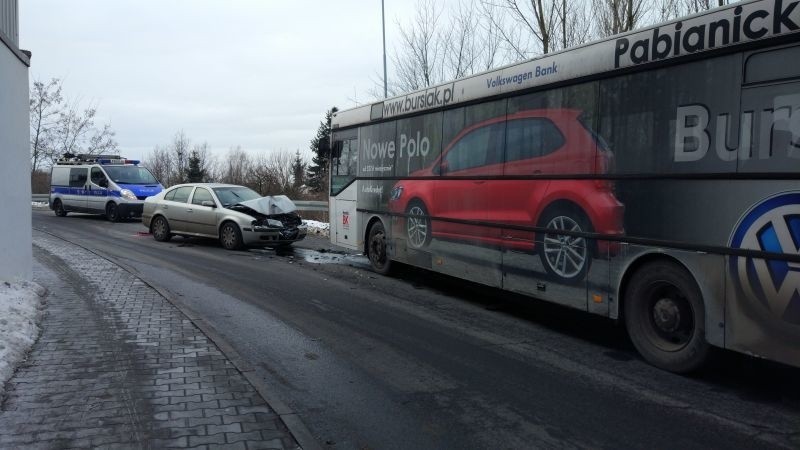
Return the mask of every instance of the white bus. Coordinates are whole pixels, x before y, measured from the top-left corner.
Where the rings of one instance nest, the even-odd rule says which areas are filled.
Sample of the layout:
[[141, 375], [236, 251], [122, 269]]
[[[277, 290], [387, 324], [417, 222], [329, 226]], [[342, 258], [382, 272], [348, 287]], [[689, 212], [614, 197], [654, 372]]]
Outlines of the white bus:
[[624, 321], [635, 346], [647, 361], [666, 370], [685, 373], [701, 366], [712, 347], [720, 347], [800, 366], [800, 8], [797, 0], [760, 0], [739, 3], [335, 114], [332, 121], [330, 204], [332, 243], [367, 253], [375, 271], [387, 272], [393, 262], [404, 263]]

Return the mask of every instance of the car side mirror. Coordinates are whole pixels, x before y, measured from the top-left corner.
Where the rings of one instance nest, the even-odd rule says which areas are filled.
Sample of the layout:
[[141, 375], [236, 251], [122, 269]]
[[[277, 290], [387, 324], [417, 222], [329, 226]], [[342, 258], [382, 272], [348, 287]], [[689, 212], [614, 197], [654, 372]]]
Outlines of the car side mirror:
[[98, 184], [100, 186], [106, 188], [108, 187], [108, 180], [104, 178], [105, 179], [100, 180]]
[[201, 202], [201, 205], [207, 207], [215, 208], [216, 206], [216, 204], [212, 201], [206, 200]]

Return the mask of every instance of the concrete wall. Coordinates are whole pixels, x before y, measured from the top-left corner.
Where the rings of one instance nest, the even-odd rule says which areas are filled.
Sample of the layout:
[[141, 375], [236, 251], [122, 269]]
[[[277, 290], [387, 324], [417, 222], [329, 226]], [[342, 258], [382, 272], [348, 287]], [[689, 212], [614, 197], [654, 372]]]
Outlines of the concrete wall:
[[0, 42], [0, 280], [6, 281], [21, 280], [30, 280], [32, 276], [32, 256], [31, 205], [29, 138], [29, 99], [28, 66], [20, 59], [18, 50], [9, 48], [9, 41]]

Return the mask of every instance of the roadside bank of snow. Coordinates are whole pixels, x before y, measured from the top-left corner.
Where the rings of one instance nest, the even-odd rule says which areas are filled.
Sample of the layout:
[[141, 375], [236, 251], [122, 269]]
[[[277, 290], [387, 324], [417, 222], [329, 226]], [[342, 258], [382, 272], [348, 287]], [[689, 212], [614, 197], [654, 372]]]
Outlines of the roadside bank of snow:
[[42, 311], [42, 301], [45, 291], [42, 287], [34, 283], [22, 282], [14, 283], [0, 282], [0, 397], [4, 392], [5, 384], [13, 374], [15, 369], [24, 358], [38, 337]]
[[309, 234], [315, 234], [323, 236], [329, 236], [329, 230], [330, 226], [329, 223], [322, 222], [311, 220], [302, 220], [307, 225]]

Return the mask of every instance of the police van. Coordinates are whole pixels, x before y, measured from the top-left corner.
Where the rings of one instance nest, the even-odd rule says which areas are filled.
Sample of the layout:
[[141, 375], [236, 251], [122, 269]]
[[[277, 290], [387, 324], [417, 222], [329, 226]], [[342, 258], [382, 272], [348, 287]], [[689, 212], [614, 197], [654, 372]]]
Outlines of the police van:
[[57, 161], [51, 170], [50, 207], [58, 217], [66, 216], [68, 212], [78, 212], [104, 215], [109, 221], [116, 222], [123, 218], [138, 217], [142, 214], [144, 199], [157, 194], [164, 188], [147, 168], [138, 166], [139, 161], [122, 158], [116, 155], [80, 155], [65, 154], [63, 158]]

